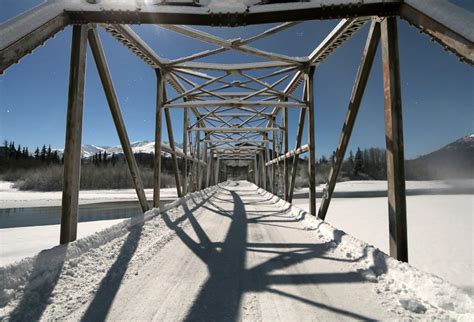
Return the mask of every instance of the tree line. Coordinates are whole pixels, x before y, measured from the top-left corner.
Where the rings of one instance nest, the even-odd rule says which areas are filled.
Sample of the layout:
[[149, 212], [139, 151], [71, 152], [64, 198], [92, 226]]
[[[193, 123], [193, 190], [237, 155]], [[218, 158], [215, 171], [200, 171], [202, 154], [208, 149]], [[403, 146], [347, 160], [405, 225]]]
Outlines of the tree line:
[[22, 160], [29, 159], [33, 159], [44, 162], [57, 164], [62, 163], [63, 159], [64, 158], [60, 157], [58, 151], [51, 149], [51, 145], [45, 146], [47, 145], [43, 145], [41, 149], [38, 146], [32, 155], [30, 155], [28, 147], [22, 147], [20, 143], [16, 146], [14, 141], [9, 142], [5, 140], [4, 142], [2, 154], [4, 158], [9, 159]]
[[[371, 179], [376, 180], [382, 180], [386, 179], [386, 156], [385, 149], [377, 148], [372, 148], [362, 149], [358, 147], [355, 154], [351, 149], [347, 158], [343, 162], [341, 166], [340, 176], [345, 177], [351, 180]], [[334, 150], [329, 158], [323, 155], [317, 162], [318, 171], [324, 172], [325, 168], [329, 174], [330, 167], [335, 164], [335, 152]]]

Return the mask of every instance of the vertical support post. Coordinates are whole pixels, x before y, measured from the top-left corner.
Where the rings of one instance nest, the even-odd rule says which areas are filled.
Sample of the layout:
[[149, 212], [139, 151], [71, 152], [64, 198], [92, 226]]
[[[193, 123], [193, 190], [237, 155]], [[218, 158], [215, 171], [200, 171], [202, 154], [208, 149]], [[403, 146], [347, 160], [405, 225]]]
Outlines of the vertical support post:
[[306, 80], [307, 98], [306, 100], [308, 105], [308, 134], [309, 156], [309, 162], [308, 166], [309, 170], [309, 201], [310, 205], [309, 209], [311, 215], [316, 215], [316, 165], [315, 142], [315, 126], [314, 97], [314, 67], [311, 67], [309, 71], [305, 76]]
[[[270, 191], [273, 184], [272, 179], [271, 172], [269, 176], [269, 169], [266, 165], [265, 168], [265, 175], [266, 175], [268, 179], [267, 184], [267, 191]], [[268, 143], [265, 143], [265, 151], [266, 161], [267, 163], [270, 159], [271, 161], [270, 154], [268, 146]], [[268, 139], [268, 134], [266, 138]]]
[[[305, 119], [306, 114], [306, 110], [305, 108], [301, 108], [299, 116], [299, 120], [298, 127], [295, 149], [298, 149], [301, 145], [302, 138]], [[292, 202], [294, 192], [296, 176], [299, 158], [299, 155], [295, 155], [293, 159], [292, 170], [291, 180], [291, 184], [289, 190], [288, 202]], [[306, 97], [306, 87], [305, 85], [305, 90], [303, 91]]]
[[71, 52], [70, 67], [66, 129], [64, 157], [64, 179], [63, 183], [60, 236], [60, 243], [63, 244], [76, 240], [77, 236], [78, 204], [80, 181], [81, 157], [81, 147], [84, 93], [85, 73], [86, 63], [87, 25], [73, 25]]
[[197, 153], [197, 157], [196, 155], [198, 161], [197, 164], [197, 190], [201, 190], [202, 188], [202, 167], [200, 162], [201, 160], [201, 146], [200, 135], [200, 131], [197, 131], [196, 134]]
[[215, 175], [215, 158], [214, 154], [211, 149], [211, 174], [210, 172], [211, 178], [211, 185], [215, 185], [216, 184]]
[[[287, 154], [289, 149], [288, 134], [289, 121], [288, 108], [284, 106], [283, 110], [284, 128], [283, 136], [284, 134], [284, 150], [283, 154], [285, 155]], [[285, 156], [284, 161], [284, 171], [283, 169], [284, 175], [284, 199], [288, 201], [289, 193], [289, 160]], [[285, 98], [285, 102], [289, 99]]]
[[267, 189], [266, 182], [267, 181], [266, 174], [265, 157], [265, 152], [262, 150], [260, 154], [261, 158], [261, 166], [262, 178], [262, 182], [261, 187], [266, 190]]
[[382, 56], [384, 87], [385, 120], [386, 132], [387, 179], [388, 187], [389, 220], [390, 242], [390, 255], [398, 260], [408, 262], [407, 228], [406, 213], [406, 197], [405, 184], [404, 161], [403, 126], [402, 113], [401, 90], [399, 66], [398, 41], [397, 22], [396, 17], [386, 17], [381, 24]]
[[[176, 152], [176, 148], [174, 139], [174, 135], [172, 125], [170, 111], [169, 109], [164, 109], [165, 115], [166, 126], [167, 126], [168, 139], [170, 146], [171, 149], [174, 153], [171, 154], [173, 171], [175, 177], [175, 181], [177, 193], [178, 197], [182, 197], [182, 192], [180, 182], [177, 157], [175, 153]], [[166, 92], [164, 89], [164, 99], [162, 100], [166, 101]]]
[[209, 187], [211, 184], [211, 180], [212, 162], [212, 154], [210, 147], [209, 148], [209, 154], [206, 149], [207, 161], [207, 166], [206, 187]]
[[187, 163], [188, 163], [187, 155], [188, 149], [187, 139], [188, 117], [188, 109], [184, 107], [183, 112], [183, 152], [185, 156], [184, 160], [183, 161], [183, 170], [182, 177], [183, 175], [182, 183], [182, 187], [183, 195], [186, 195], [188, 191], [187, 179], [188, 169]]
[[348, 109], [337, 149], [335, 155], [334, 163], [331, 168], [329, 175], [329, 180], [325, 188], [320, 207], [318, 212], [318, 216], [321, 220], [325, 220], [328, 209], [335, 187], [338, 175], [343, 162], [346, 151], [352, 132], [362, 99], [377, 49], [380, 37], [380, 23], [373, 21], [369, 31], [365, 48], [359, 67], [352, 91]]
[[153, 202], [153, 207], [159, 207], [160, 199], [161, 170], [161, 156], [162, 134], [162, 115], [164, 92], [164, 76], [160, 69], [155, 69], [157, 80], [156, 114], [155, 137], [154, 173], [154, 179]]
[[[199, 162], [195, 161], [194, 163], [195, 167], [195, 172], [194, 170], [195, 176], [195, 191], [200, 190], [199, 185], [199, 172], [200, 166]], [[195, 139], [196, 140], [195, 143], [194, 156], [195, 160], [199, 160], [199, 153], [200, 149], [199, 146], [198, 133], [200, 132], [196, 132]]]
[[194, 160], [194, 154], [195, 152], [193, 144], [193, 134], [192, 132], [188, 132], [188, 143], [190, 151], [190, 155], [189, 174], [189, 179], [188, 192], [193, 192], [195, 187], [194, 182], [194, 165], [195, 167]]
[[217, 162], [215, 177], [215, 184], [217, 184], [221, 181], [219, 181], [220, 173], [220, 157], [217, 157], [216, 164]]
[[259, 185], [258, 180], [257, 162], [257, 157], [255, 154], [254, 161], [254, 182], [257, 186]]
[[[276, 178], [276, 174], [275, 163], [272, 163], [271, 167], [272, 185], [272, 194], [276, 194], [277, 193], [276, 186], [277, 182]], [[272, 131], [272, 154], [271, 152], [272, 157], [271, 158], [272, 160], [276, 158], [277, 154], [276, 153], [276, 139], [277, 131]], [[271, 125], [269, 126], [274, 127], [275, 120], [272, 116]]]
[[143, 212], [148, 211], [148, 205], [142, 181], [140, 175], [138, 166], [131, 147], [130, 142], [122, 115], [120, 110], [120, 106], [117, 98], [110, 72], [108, 68], [104, 51], [98, 34], [95, 28], [91, 28], [88, 33], [88, 37], [90, 46], [107, 100], [119, 138], [134, 186]]

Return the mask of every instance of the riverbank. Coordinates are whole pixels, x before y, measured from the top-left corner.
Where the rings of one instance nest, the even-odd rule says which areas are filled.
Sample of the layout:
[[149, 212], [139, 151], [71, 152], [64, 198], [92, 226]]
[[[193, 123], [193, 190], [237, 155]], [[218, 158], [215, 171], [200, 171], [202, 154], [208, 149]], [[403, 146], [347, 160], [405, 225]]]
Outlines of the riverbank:
[[[12, 187], [13, 182], [0, 181], [0, 209], [11, 208], [41, 207], [54, 206], [61, 206], [62, 191], [47, 192], [27, 191], [21, 191]], [[81, 190], [79, 193], [79, 204], [101, 203], [106, 202], [130, 201], [137, 200], [135, 189], [111, 189], [109, 190]], [[161, 188], [161, 199], [169, 201], [177, 198], [176, 188]], [[144, 189], [148, 200], [152, 200], [153, 193], [153, 189]]]

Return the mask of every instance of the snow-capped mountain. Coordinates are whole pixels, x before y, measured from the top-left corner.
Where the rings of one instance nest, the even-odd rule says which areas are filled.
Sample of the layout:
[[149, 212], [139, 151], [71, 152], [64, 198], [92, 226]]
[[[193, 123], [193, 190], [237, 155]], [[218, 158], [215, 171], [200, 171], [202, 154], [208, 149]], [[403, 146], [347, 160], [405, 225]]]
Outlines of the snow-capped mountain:
[[88, 144], [84, 144], [81, 149], [81, 153], [83, 158], [89, 158], [96, 154], [97, 153], [101, 152], [102, 153], [108, 149], [108, 147], [102, 147], [94, 145]]
[[[98, 146], [90, 144], [83, 144], [81, 148], [81, 154], [82, 158], [89, 158], [100, 152], [103, 153], [106, 151], [108, 152], [109, 147], [103, 146]], [[53, 151], [57, 151], [60, 156], [64, 153], [64, 149], [53, 149]]]
[[[132, 151], [135, 153], [141, 153], [150, 154], [154, 153], [155, 145], [154, 141], [138, 141], [136, 142], [131, 142]], [[118, 154], [123, 153], [122, 147], [120, 145], [115, 147], [107, 149], [107, 153], [114, 153]]]
[[418, 177], [425, 178], [441, 179], [458, 178], [474, 178], [474, 134], [470, 134], [455, 141], [435, 151], [412, 160], [407, 161], [408, 176], [416, 178]]
[[[99, 152], [103, 154], [105, 151], [110, 157], [114, 153], [117, 155], [123, 154], [123, 150], [121, 145], [116, 146], [112, 147], [108, 146], [98, 146], [90, 144], [84, 144], [81, 148], [81, 152], [82, 158], [90, 158], [99, 153]], [[155, 147], [155, 141], [136, 141], [131, 143], [132, 150], [134, 154], [153, 154]], [[176, 148], [178, 151], [182, 151], [182, 144], [176, 143]], [[170, 153], [162, 152], [163, 157], [170, 157]], [[63, 154], [63, 149], [54, 149], [61, 155]], [[164, 145], [169, 145], [169, 142], [163, 142]]]

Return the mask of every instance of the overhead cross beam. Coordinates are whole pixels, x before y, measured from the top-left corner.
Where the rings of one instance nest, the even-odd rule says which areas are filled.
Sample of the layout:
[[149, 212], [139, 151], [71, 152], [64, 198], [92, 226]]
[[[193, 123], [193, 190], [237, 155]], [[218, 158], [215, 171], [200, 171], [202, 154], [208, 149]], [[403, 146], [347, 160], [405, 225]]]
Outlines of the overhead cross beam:
[[[160, 5], [148, 5], [144, 2], [108, 0], [101, 0], [100, 4], [93, 1], [84, 1], [78, 2], [73, 0], [57, 1], [49, 0], [25, 13], [0, 25], [0, 74], [10, 66], [42, 44], [70, 24], [100, 23], [111, 24], [139, 24], [160, 22], [160, 24], [180, 24], [184, 21], [191, 25], [242, 25], [314, 19], [331, 19], [338, 18], [399, 15], [457, 55], [466, 63], [474, 65], [473, 49], [474, 45], [474, 21], [470, 12], [444, 0], [375, 0], [368, 2], [361, 2], [357, 0], [339, 0], [335, 6], [333, 0], [292, 3], [291, 7], [273, 4], [245, 7], [236, 6], [231, 12], [214, 14], [212, 9], [205, 7], [199, 7]], [[223, 49], [228, 49], [229, 43], [225, 40]], [[232, 48], [238, 47], [239, 43], [230, 44]], [[222, 49], [213, 51], [214, 54], [222, 51]], [[180, 63], [189, 61], [184, 59]]]

